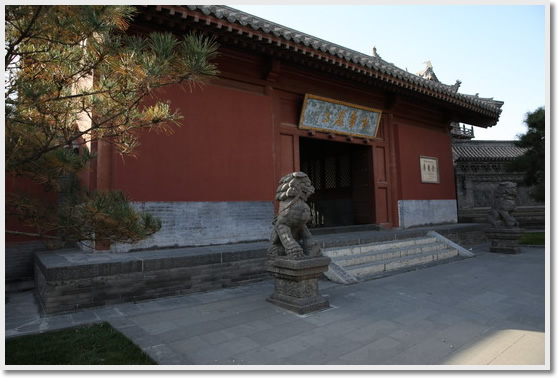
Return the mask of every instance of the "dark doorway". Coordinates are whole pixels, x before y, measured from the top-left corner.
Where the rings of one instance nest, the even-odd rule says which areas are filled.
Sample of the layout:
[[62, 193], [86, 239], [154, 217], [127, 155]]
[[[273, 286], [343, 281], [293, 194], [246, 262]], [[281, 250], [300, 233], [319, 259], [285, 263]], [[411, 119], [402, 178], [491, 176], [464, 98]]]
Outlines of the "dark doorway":
[[326, 227], [373, 223], [372, 215], [373, 197], [372, 186], [370, 182], [371, 170], [371, 146], [364, 146], [347, 143], [327, 141], [300, 137], [300, 165], [302, 171], [308, 174], [315, 188], [315, 193], [308, 202], [312, 209], [312, 219], [309, 223], [309, 227]]

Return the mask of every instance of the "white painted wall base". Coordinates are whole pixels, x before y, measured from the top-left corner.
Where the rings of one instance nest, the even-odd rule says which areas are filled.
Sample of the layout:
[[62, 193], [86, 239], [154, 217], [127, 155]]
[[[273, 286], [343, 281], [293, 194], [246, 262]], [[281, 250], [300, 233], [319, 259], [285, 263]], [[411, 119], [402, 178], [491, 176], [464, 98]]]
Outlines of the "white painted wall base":
[[115, 244], [111, 246], [111, 252], [128, 252], [133, 250], [176, 247], [200, 246], [264, 240], [269, 239], [271, 233], [274, 210], [273, 201], [251, 201], [249, 202], [157, 202], [135, 203], [136, 208], [146, 211], [161, 219], [162, 223], [162, 229], [147, 239], [134, 244]]
[[404, 228], [434, 224], [457, 223], [458, 219], [457, 214], [457, 200], [400, 200], [398, 203], [399, 219], [400, 227]]

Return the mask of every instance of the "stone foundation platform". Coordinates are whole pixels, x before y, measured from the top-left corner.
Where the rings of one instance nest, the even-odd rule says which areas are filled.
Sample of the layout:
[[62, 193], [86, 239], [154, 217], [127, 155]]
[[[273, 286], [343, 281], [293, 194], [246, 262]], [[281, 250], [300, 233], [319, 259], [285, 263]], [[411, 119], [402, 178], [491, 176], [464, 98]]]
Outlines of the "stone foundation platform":
[[487, 237], [491, 243], [490, 252], [497, 253], [512, 254], [516, 254], [520, 253], [520, 247], [518, 241], [523, 234], [525, 230], [518, 228], [492, 228], [485, 231]]
[[318, 280], [324, 272], [328, 271], [328, 266], [331, 261], [329, 257], [322, 256], [320, 257], [311, 257], [300, 259], [281, 259], [279, 258], [270, 260], [267, 265], [267, 270], [275, 279], [275, 291], [267, 300], [272, 303], [279, 306], [302, 315], [324, 309], [329, 308], [329, 301], [319, 294]]
[[35, 254], [35, 282], [42, 310], [47, 313], [55, 313], [73, 311], [91, 307], [138, 301], [216, 290], [270, 279], [265, 269], [268, 242], [244, 245], [240, 250], [237, 245], [161, 250], [114, 254], [108, 253], [87, 253], [75, 250], [42, 252]]
[[[48, 313], [75, 311], [84, 308], [153, 299], [221, 289], [271, 279], [267, 268], [269, 241], [198, 247], [150, 250], [124, 253], [89, 253], [79, 250], [37, 251], [29, 264], [34, 270], [35, 286], [42, 309]], [[444, 225], [407, 229], [377, 230], [362, 226], [357, 226], [312, 230], [321, 248], [356, 245], [378, 241], [397, 240], [421, 236], [433, 229], [459, 245], [468, 246], [486, 242], [485, 224], [465, 224], [460, 225]], [[310, 299], [298, 300], [290, 298], [296, 307], [304, 307], [303, 301], [310, 306], [319, 307], [322, 299], [316, 298], [314, 304]], [[279, 293], [274, 298], [287, 302]]]

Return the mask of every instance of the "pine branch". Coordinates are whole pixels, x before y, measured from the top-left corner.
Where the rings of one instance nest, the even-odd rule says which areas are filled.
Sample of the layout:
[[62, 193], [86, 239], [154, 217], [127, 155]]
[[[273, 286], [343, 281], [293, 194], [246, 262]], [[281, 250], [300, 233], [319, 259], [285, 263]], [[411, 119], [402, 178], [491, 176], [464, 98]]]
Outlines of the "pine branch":
[[26, 28], [14, 42], [7, 45], [5, 57], [5, 67], [8, 67], [9, 63], [12, 62], [16, 55], [15, 51], [18, 45], [24, 40], [29, 37], [29, 33], [35, 24], [42, 12], [43, 6], [39, 5], [36, 9], [36, 11]]
[[182, 41], [169, 33], [154, 33], [147, 37], [127, 36], [122, 33], [127, 27], [133, 8], [124, 6], [51, 6], [47, 7], [9, 6], [6, 27], [7, 43], [5, 59], [11, 75], [6, 82], [6, 142], [6, 174], [24, 176], [63, 197], [63, 202], [47, 201], [43, 198], [27, 199], [22, 196], [10, 198], [6, 205], [25, 223], [38, 231], [27, 235], [76, 241], [85, 240], [106, 240], [112, 242], [135, 242], [152, 234], [160, 228], [160, 221], [131, 207], [127, 198], [121, 193], [90, 193], [81, 187], [76, 174], [85, 167], [91, 157], [84, 148], [80, 155], [73, 155], [66, 146], [104, 140], [121, 153], [131, 155], [139, 143], [138, 130], [152, 130], [170, 133], [181, 117], [177, 110], [172, 112], [169, 104], [158, 101], [141, 109], [142, 103], [160, 89], [173, 84], [203, 85], [219, 72], [209, 60], [217, 55], [217, 45], [213, 40], [189, 33]]

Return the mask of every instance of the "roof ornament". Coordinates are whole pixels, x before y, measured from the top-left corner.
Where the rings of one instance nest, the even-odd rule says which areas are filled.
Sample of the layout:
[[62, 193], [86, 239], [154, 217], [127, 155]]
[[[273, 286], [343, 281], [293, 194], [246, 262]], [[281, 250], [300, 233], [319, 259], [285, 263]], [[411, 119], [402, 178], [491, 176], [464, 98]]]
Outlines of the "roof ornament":
[[452, 91], [456, 93], [458, 92], [459, 88], [462, 83], [460, 80], [456, 80], [455, 85], [454, 83], [451, 87]]
[[381, 59], [381, 56], [377, 53], [377, 49], [375, 45], [373, 48], [373, 57]]
[[423, 63], [425, 63], [426, 67], [425, 69], [416, 73], [418, 76], [428, 80], [434, 81], [439, 83], [440, 82], [434, 72], [433, 69], [432, 63], [429, 61], [427, 61]]

